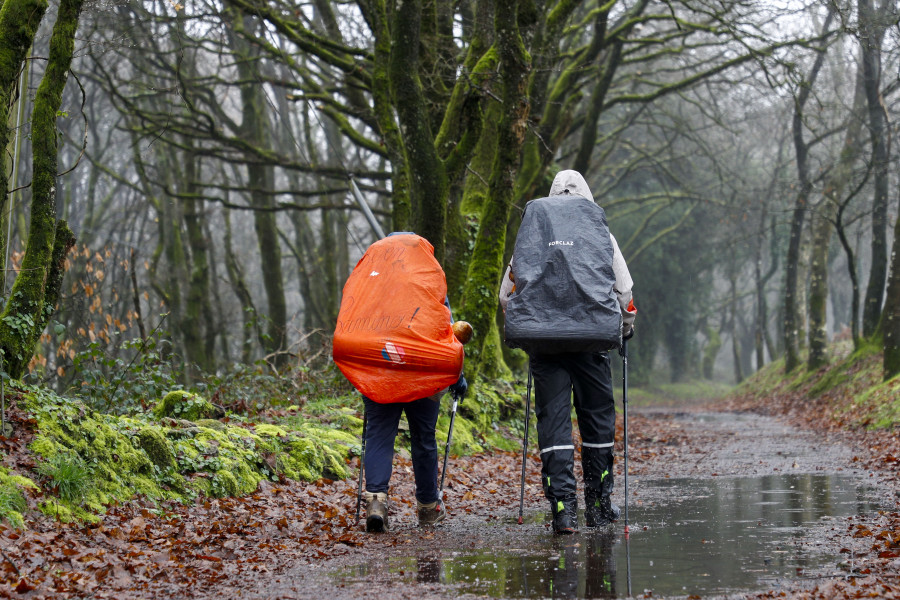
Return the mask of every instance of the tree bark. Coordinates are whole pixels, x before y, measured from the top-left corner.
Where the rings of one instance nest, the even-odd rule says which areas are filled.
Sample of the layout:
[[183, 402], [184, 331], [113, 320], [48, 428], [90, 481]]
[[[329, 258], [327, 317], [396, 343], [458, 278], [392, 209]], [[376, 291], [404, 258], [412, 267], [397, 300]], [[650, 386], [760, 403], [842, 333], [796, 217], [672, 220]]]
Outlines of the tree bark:
[[738, 275], [736, 271], [731, 274], [730, 281], [731, 298], [730, 301], [731, 323], [732, 353], [735, 383], [739, 384], [743, 381], [744, 377], [740, 347], [738, 319], [737, 278]]
[[253, 302], [252, 296], [245, 281], [242, 269], [233, 248], [230, 213], [226, 211], [223, 216], [225, 222], [224, 243], [225, 266], [229, 282], [240, 304], [242, 319], [242, 332], [240, 346], [241, 362], [248, 365], [251, 361], [253, 349], [253, 338], [256, 337], [262, 344], [263, 336], [259, 326], [259, 316]]
[[823, 200], [819, 208], [819, 212], [812, 221], [811, 258], [809, 276], [809, 295], [808, 300], [809, 322], [809, 349], [806, 367], [812, 371], [828, 363], [827, 352], [828, 339], [827, 328], [828, 268], [828, 251], [833, 230], [833, 225], [829, 217], [830, 207], [827, 200]]
[[[211, 338], [205, 333], [214, 329], [211, 312], [212, 302], [210, 286], [208, 241], [205, 237], [201, 221], [201, 210], [205, 204], [202, 199], [185, 201], [183, 215], [188, 246], [190, 250], [190, 271], [185, 302], [184, 319], [180, 325], [185, 341], [185, 357], [187, 364], [187, 376], [193, 380], [198, 379], [204, 373], [211, 373], [215, 370], [214, 347], [209, 344]], [[198, 157], [191, 151], [186, 151], [184, 158], [185, 165], [184, 182], [188, 194], [196, 194], [198, 177], [196, 173]], [[186, 140], [186, 146], [191, 149], [194, 142]]]
[[35, 345], [57, 301], [65, 256], [74, 243], [74, 236], [65, 222], [56, 220], [56, 177], [58, 162], [58, 146], [56, 122], [74, 50], [74, 40], [84, 0], [61, 0], [51, 39], [47, 68], [36, 93], [32, 116], [33, 184], [29, 235], [21, 270], [15, 280], [7, 303], [0, 317], [0, 344], [7, 373], [14, 378], [20, 378], [24, 373], [33, 354]]
[[404, 140], [405, 160], [409, 170], [411, 217], [412, 230], [424, 237], [433, 245], [436, 259], [443, 263], [444, 253], [446, 211], [449, 187], [444, 166], [438, 156], [430, 123], [426, 100], [419, 77], [419, 67], [420, 33], [422, 25], [422, 0], [407, 0], [400, 3], [395, 9], [392, 26], [393, 44], [391, 49], [389, 70], [391, 91]]
[[897, 217], [894, 227], [894, 239], [891, 260], [891, 268], [883, 315], [883, 377], [885, 381], [894, 377], [900, 372], [900, 216]]
[[[798, 298], [798, 272], [801, 256], [801, 240], [807, 208], [812, 189], [809, 173], [808, 159], [809, 149], [803, 134], [803, 118], [805, 106], [824, 62], [825, 52], [820, 49], [811, 70], [795, 99], [792, 130], [796, 159], [799, 186], [795, 201], [791, 220], [789, 244], [785, 262], [786, 278], [785, 287], [783, 332], [785, 356], [785, 371], [790, 372], [800, 364], [799, 341], [805, 332], [801, 330], [800, 305]], [[830, 9], [822, 30], [828, 30], [835, 13]]]
[[502, 91], [502, 112], [497, 131], [497, 147], [489, 182], [489, 190], [474, 247], [464, 299], [463, 313], [480, 337], [467, 353], [472, 374], [475, 378], [482, 372], [489, 376], [496, 375], [502, 360], [499, 335], [492, 335], [495, 331], [496, 297], [504, 267], [505, 235], [511, 207], [515, 197], [515, 181], [526, 133], [530, 105], [526, 91], [530, 69], [530, 59], [523, 42], [518, 25], [518, 0], [497, 0], [495, 7], [495, 42], [499, 56]]
[[809, 302], [809, 353], [807, 363], [808, 369], [815, 370], [828, 363], [827, 352], [828, 339], [826, 326], [827, 320], [826, 312], [828, 293], [828, 252], [838, 213], [843, 203], [843, 195], [860, 155], [860, 139], [862, 127], [862, 115], [866, 101], [861, 73], [857, 73], [854, 100], [848, 120], [844, 141], [840, 155], [825, 185], [822, 201], [813, 224], [811, 263], [809, 278], [810, 283]]
[[[3, 54], [3, 59], [0, 63], [0, 148], [5, 149], [10, 145], [11, 131], [8, 124], [10, 116], [9, 112], [18, 83], [19, 76], [39, 25], [46, 11], [48, 4], [46, 0], [5, 0], [0, 9], [0, 50]], [[8, 213], [9, 170], [7, 159], [0, 161], [0, 213], [4, 215], [0, 220], [2, 227], [0, 231], [0, 247], [6, 247], [7, 219], [12, 217]], [[19, 90], [19, 101], [24, 101], [24, 90]]]
[[[272, 190], [273, 167], [254, 161], [248, 161], [247, 168], [250, 193], [250, 204], [259, 210], [253, 211], [254, 227], [257, 238], [262, 278], [268, 305], [268, 324], [264, 347], [267, 353], [273, 356], [273, 364], [279, 368], [285, 365], [288, 357], [285, 352], [287, 341], [287, 304], [285, 294], [281, 251], [275, 212], [270, 210], [275, 204], [274, 198], [268, 192]], [[256, 54], [245, 41], [239, 39], [234, 42], [238, 56], [237, 68], [241, 81], [247, 82], [240, 86], [242, 117], [241, 129], [245, 137], [256, 147], [265, 148], [269, 139], [265, 103], [254, 59]], [[236, 14], [234, 25], [237, 31], [244, 30], [249, 17]]]
[[[864, 85], [868, 111], [868, 121], [872, 150], [873, 182], [871, 261], [869, 279], [863, 304], [863, 337], [870, 337], [875, 334], [880, 320], [887, 272], [887, 242], [888, 168], [889, 156], [886, 111], [882, 101], [880, 89], [881, 75], [881, 41], [884, 29], [869, 0], [858, 0], [858, 8]], [[883, 2], [883, 7], [890, 6], [893, 2]]]

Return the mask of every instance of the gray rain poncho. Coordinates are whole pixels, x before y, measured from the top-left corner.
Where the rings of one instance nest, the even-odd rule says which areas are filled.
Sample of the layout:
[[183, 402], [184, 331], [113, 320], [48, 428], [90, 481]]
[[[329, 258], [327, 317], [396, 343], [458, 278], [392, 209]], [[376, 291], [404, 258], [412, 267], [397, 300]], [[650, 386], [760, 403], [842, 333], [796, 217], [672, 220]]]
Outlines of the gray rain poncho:
[[530, 353], [550, 353], [607, 350], [621, 345], [624, 316], [626, 328], [630, 328], [635, 312], [631, 303], [631, 278], [615, 239], [610, 235], [604, 211], [595, 202], [583, 177], [577, 171], [562, 171], [556, 177], [550, 191], [550, 197], [533, 200], [527, 204], [517, 237], [510, 270], [505, 274], [500, 296], [505, 309], [505, 341], [509, 346], [521, 348]]

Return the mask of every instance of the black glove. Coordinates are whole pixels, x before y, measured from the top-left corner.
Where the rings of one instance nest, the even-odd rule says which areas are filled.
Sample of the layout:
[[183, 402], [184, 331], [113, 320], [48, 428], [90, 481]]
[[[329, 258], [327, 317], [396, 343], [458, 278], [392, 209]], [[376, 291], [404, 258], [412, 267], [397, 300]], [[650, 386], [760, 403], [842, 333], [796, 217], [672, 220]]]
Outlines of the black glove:
[[468, 384], [463, 372], [461, 373], [457, 382], [449, 387], [452, 394], [458, 398], [464, 398], [467, 392], [468, 388]]

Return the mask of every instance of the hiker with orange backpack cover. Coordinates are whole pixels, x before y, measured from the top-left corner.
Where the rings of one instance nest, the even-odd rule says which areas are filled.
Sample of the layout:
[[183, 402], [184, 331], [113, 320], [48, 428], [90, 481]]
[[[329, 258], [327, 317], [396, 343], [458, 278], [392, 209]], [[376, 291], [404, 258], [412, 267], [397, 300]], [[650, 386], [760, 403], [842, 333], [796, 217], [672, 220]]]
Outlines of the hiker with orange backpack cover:
[[[454, 333], [444, 272], [435, 258], [431, 244], [422, 237], [410, 232], [396, 232], [372, 244], [358, 263], [345, 284], [333, 342], [334, 361], [348, 379], [363, 394], [364, 412], [363, 444], [365, 484], [366, 530], [370, 532], [388, 531], [390, 510], [389, 491], [395, 441], [401, 417], [405, 412], [409, 427], [419, 526], [435, 525], [446, 518], [446, 508], [438, 484], [438, 455], [435, 434], [441, 399], [449, 389], [458, 398], [464, 396], [468, 386], [463, 372], [463, 344]], [[467, 342], [471, 330], [460, 332]]]

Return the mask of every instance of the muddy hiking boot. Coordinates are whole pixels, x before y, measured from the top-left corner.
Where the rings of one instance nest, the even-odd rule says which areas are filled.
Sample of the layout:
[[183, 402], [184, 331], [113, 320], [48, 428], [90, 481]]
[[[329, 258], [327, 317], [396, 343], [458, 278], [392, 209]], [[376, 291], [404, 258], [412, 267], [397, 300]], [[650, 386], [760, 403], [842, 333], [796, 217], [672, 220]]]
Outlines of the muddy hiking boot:
[[560, 535], [573, 534], [577, 532], [577, 499], [573, 497], [560, 500], [551, 500], [552, 525], [554, 533]]
[[440, 499], [432, 503], [424, 504], [417, 501], [417, 510], [418, 522], [420, 527], [427, 526], [433, 526], [443, 521], [446, 517], [446, 507], [443, 500]]
[[585, 523], [586, 527], [591, 528], [603, 527], [617, 521], [620, 515], [620, 510], [618, 506], [612, 503], [610, 495], [598, 495], [587, 493], [585, 495], [586, 506], [585, 511]]
[[375, 493], [365, 492], [366, 510], [366, 532], [384, 532], [388, 530], [388, 514], [389, 506], [387, 493]]

